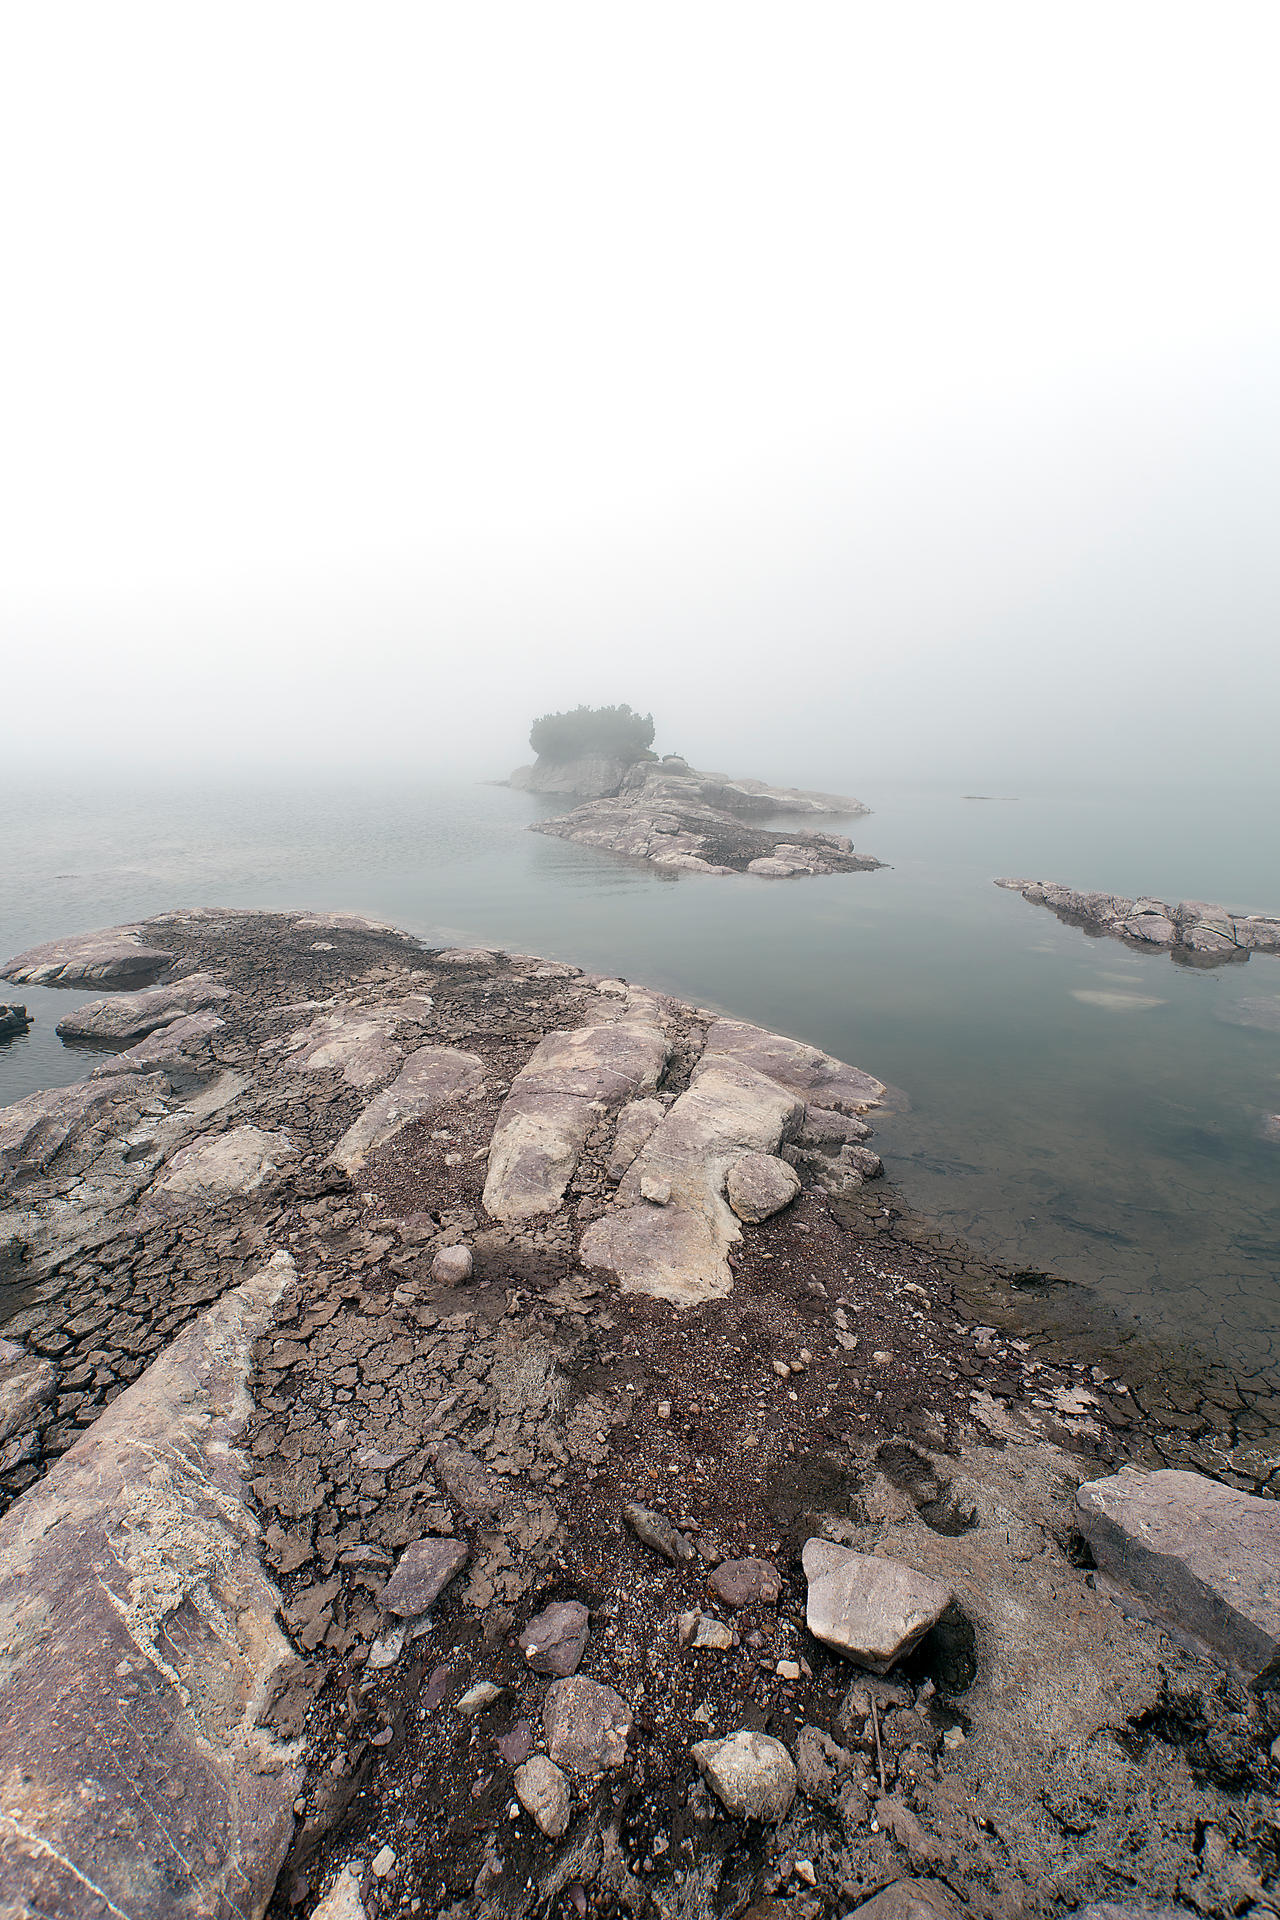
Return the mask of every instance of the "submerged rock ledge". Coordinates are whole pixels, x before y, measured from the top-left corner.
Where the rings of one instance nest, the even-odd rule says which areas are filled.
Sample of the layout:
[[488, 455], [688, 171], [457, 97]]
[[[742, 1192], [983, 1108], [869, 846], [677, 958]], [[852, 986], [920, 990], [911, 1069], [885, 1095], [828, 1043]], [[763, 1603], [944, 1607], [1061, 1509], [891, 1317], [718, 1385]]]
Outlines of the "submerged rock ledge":
[[0, 1276], [8, 1284], [0, 1486], [0, 1910], [65, 1916], [450, 1915], [781, 1915], [1052, 1914], [1119, 1898], [1220, 1916], [1275, 1906], [1271, 1744], [1280, 1732], [1280, 1465], [1265, 1403], [1223, 1376], [1189, 1391], [1155, 1367], [1124, 1382], [1035, 1331], [1000, 1275], [905, 1218], [866, 1139], [885, 1087], [815, 1048], [630, 985], [524, 955], [428, 947], [357, 916], [196, 911], [59, 943], [8, 963], [6, 976], [132, 987], [77, 1024], [101, 1044], [139, 1034], [83, 1082], [0, 1109]]
[[1173, 960], [1203, 967], [1234, 961], [1247, 961], [1253, 952], [1280, 953], [1280, 917], [1244, 914], [1205, 902], [1187, 901], [1174, 905], [1146, 896], [1132, 899], [1101, 892], [1082, 892], [1060, 884], [1001, 877], [993, 884], [1019, 893], [1031, 903], [1047, 905], [1060, 919], [1092, 935], [1114, 937], [1138, 947], [1166, 950]]

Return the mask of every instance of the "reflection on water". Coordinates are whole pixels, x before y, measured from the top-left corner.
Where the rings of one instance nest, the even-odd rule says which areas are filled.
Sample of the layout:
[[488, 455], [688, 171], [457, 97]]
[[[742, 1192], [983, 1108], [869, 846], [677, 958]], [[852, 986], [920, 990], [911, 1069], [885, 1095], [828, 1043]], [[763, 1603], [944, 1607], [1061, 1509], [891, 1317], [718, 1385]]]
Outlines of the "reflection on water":
[[[1280, 1146], [1266, 1120], [1280, 1109], [1280, 961], [1257, 955], [1246, 965], [1204, 972], [1087, 937], [990, 882], [1009, 871], [1101, 889], [1211, 899], [1258, 912], [1278, 908], [1267, 841], [1269, 813], [1187, 799], [1043, 799], [991, 807], [940, 794], [879, 795], [876, 813], [847, 824], [857, 845], [892, 864], [880, 872], [787, 883], [663, 874], [523, 829], [558, 803], [481, 785], [470, 789], [7, 796], [8, 867], [0, 883], [0, 942], [7, 952], [59, 934], [190, 904], [350, 907], [447, 942], [499, 944], [621, 973], [809, 1039], [908, 1091], [911, 1110], [881, 1117], [876, 1131], [891, 1174], [914, 1205], [991, 1255], [1084, 1279], [1160, 1337], [1187, 1338], [1228, 1358], [1240, 1374], [1280, 1375], [1274, 1330], [1280, 1298]], [[0, 1050], [0, 1100], [82, 1076], [88, 1057], [61, 1049], [52, 1025], [87, 995], [21, 990], [38, 1023], [31, 1035]]]

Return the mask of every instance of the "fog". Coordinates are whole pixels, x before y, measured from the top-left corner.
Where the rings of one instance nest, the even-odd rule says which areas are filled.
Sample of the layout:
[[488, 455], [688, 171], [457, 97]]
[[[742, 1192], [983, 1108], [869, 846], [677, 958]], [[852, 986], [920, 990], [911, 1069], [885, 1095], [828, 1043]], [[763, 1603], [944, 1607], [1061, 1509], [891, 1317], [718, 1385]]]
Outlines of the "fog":
[[1094, 779], [1256, 785], [1274, 777], [1280, 501], [1274, 9], [1167, 4], [998, 5], [442, 4], [67, 4], [7, 10], [0, 78], [3, 422], [0, 428], [0, 595], [5, 671], [0, 747], [8, 770], [32, 781], [92, 770], [499, 776], [525, 757], [528, 721], [549, 708], [624, 700], [655, 714], [658, 746], [708, 765], [865, 793], [892, 779], [993, 789]]

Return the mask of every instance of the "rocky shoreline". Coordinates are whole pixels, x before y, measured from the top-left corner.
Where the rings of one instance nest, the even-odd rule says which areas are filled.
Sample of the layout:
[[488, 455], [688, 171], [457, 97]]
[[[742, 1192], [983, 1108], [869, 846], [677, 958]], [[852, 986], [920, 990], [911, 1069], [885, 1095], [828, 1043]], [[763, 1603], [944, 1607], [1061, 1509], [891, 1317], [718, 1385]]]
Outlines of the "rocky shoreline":
[[[0, 1887], [15, 1912], [163, 1914], [742, 1915], [758, 1920], [1053, 1915], [1104, 1903], [1262, 1916], [1276, 1905], [1280, 1457], [1269, 1409], [1223, 1373], [1181, 1379], [1156, 1355], [1063, 1336], [1054, 1277], [1000, 1273], [905, 1214], [867, 1141], [881, 1083], [801, 1044], [573, 967], [484, 951], [437, 950], [352, 915], [179, 914], [19, 956], [4, 977], [111, 989], [75, 1016], [76, 1038], [114, 1048], [83, 1083], [0, 1110], [0, 1275], [11, 1303], [0, 1364], [0, 1603], [5, 1659], [0, 1668]], [[1131, 1506], [1164, 1497], [1161, 1564], [1143, 1562]]]
[[1244, 914], [1202, 901], [1167, 903], [1150, 896], [1131, 898], [1098, 892], [1083, 892], [1060, 884], [1012, 878], [996, 879], [996, 886], [1020, 893], [1029, 903], [1047, 905], [1059, 919], [1095, 937], [1113, 937], [1140, 949], [1166, 951], [1175, 963], [1204, 967], [1247, 961], [1254, 952], [1280, 954], [1280, 917]]
[[[882, 862], [855, 852], [848, 835], [771, 830], [748, 824], [749, 818], [790, 813], [854, 816], [870, 811], [853, 798], [795, 789], [776, 789], [761, 782], [699, 772], [675, 755], [658, 762], [642, 762], [625, 769], [563, 768], [519, 770], [510, 783], [536, 791], [590, 792], [593, 796], [565, 816], [531, 822], [531, 830], [603, 849], [669, 869], [683, 869], [720, 875], [747, 873], [773, 878], [790, 878], [877, 869]], [[553, 781], [569, 782], [565, 789], [547, 783]]]

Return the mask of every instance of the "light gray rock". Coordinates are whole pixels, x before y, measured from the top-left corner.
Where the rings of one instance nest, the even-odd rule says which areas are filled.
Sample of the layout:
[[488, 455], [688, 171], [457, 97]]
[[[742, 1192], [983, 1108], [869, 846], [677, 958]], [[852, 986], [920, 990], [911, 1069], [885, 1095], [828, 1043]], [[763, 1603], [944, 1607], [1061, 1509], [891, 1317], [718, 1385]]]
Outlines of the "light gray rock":
[[576, 1168], [588, 1132], [612, 1110], [655, 1087], [667, 1059], [668, 1044], [658, 1003], [650, 996], [629, 992], [616, 1017], [545, 1036], [514, 1080], [494, 1127], [483, 1199], [488, 1214], [505, 1225], [555, 1212]]
[[953, 1598], [949, 1587], [896, 1560], [834, 1547], [829, 1541], [809, 1541], [803, 1559], [808, 1584], [806, 1622], [812, 1635], [849, 1659], [875, 1673], [885, 1673], [936, 1624]]
[[285, 1053], [289, 1068], [300, 1071], [340, 1070], [346, 1084], [361, 1089], [372, 1087], [396, 1074], [404, 1057], [404, 1049], [394, 1036], [398, 1022], [389, 1010], [371, 1010], [342, 1006], [317, 1015], [309, 1025], [293, 1034], [283, 1043], [267, 1043]]
[[365, 1909], [359, 1893], [359, 1877], [352, 1867], [346, 1865], [315, 1909], [312, 1920], [366, 1920]]
[[938, 1880], [907, 1879], [895, 1882], [852, 1910], [853, 1915], [861, 1916], [863, 1920], [958, 1920], [966, 1910]]
[[[623, 1290], [643, 1292], [684, 1306], [727, 1294], [733, 1284], [727, 1254], [741, 1239], [740, 1224], [723, 1197], [728, 1168], [746, 1152], [773, 1153], [802, 1118], [802, 1103], [777, 1083], [726, 1057], [698, 1064], [690, 1088], [677, 1099], [620, 1182], [614, 1206], [584, 1233], [580, 1251], [582, 1265], [614, 1271]], [[670, 1190], [668, 1203], [661, 1208], [644, 1203], [645, 1182], [660, 1183]]]
[[749, 1152], [730, 1164], [726, 1179], [726, 1191], [729, 1204], [738, 1218], [748, 1223], [757, 1223], [769, 1218], [791, 1203], [800, 1191], [800, 1179], [792, 1166], [776, 1156]]
[[89, 985], [135, 986], [154, 979], [173, 959], [172, 953], [146, 941], [142, 927], [135, 925], [91, 932], [39, 945], [8, 960], [0, 970], [0, 977], [22, 984], [71, 987]]
[[1193, 1472], [1126, 1467], [1117, 1475], [1081, 1486], [1077, 1494], [1077, 1520], [1101, 1570], [1148, 1602], [1158, 1616], [1210, 1648], [1222, 1661], [1252, 1680], [1280, 1663], [1280, 1502], [1251, 1496]]
[[110, 1078], [125, 1072], [140, 1073], [188, 1067], [207, 1057], [209, 1041], [226, 1023], [212, 1011], [202, 1011], [174, 1020], [93, 1070], [91, 1078]]
[[707, 1782], [731, 1816], [775, 1824], [786, 1818], [797, 1790], [797, 1773], [787, 1748], [778, 1740], [766, 1734], [741, 1728], [722, 1739], [709, 1739], [693, 1744], [690, 1754]]
[[579, 1675], [554, 1681], [548, 1690], [544, 1708], [544, 1730], [551, 1761], [579, 1776], [589, 1777], [624, 1765], [632, 1716], [626, 1702], [613, 1689]]
[[144, 1039], [150, 1034], [228, 998], [228, 989], [209, 974], [194, 974], [168, 984], [132, 993], [124, 993], [85, 1003], [58, 1022], [56, 1032], [63, 1040], [126, 1044]]
[[782, 1592], [782, 1579], [772, 1562], [753, 1556], [723, 1561], [710, 1575], [708, 1583], [712, 1591], [723, 1604], [735, 1610], [759, 1603], [774, 1604]]
[[148, 1203], [165, 1212], [221, 1203], [233, 1195], [255, 1193], [297, 1155], [288, 1135], [247, 1125], [195, 1141], [179, 1150], [147, 1191]]
[[616, 1123], [613, 1143], [606, 1170], [608, 1179], [615, 1184], [623, 1178], [637, 1155], [665, 1115], [666, 1109], [659, 1101], [652, 1099], [633, 1100], [621, 1109]]
[[584, 1654], [589, 1630], [589, 1610], [577, 1601], [555, 1602], [532, 1619], [519, 1637], [518, 1643], [525, 1655], [528, 1666], [534, 1671], [564, 1677], [574, 1674]]
[[1148, 896], [1135, 899], [1105, 893], [1076, 890], [1057, 883], [1000, 878], [995, 885], [1020, 892], [1028, 902], [1045, 905], [1068, 922], [1140, 946], [1159, 948], [1202, 965], [1233, 960], [1247, 960], [1253, 951], [1280, 953], [1280, 918], [1267, 915], [1250, 915], [1202, 901], [1184, 901], [1173, 905]]
[[442, 1590], [466, 1562], [469, 1551], [465, 1543], [456, 1539], [430, 1537], [411, 1543], [404, 1551], [391, 1577], [378, 1594], [379, 1603], [385, 1610], [402, 1618], [411, 1618], [428, 1611]]
[[743, 1022], [719, 1019], [709, 1029], [701, 1065], [704, 1072], [727, 1059], [770, 1079], [809, 1105], [857, 1116], [881, 1103], [886, 1091], [884, 1084], [857, 1068], [851, 1067], [814, 1047]]
[[569, 795], [583, 799], [595, 799], [616, 794], [631, 764], [614, 756], [594, 753], [580, 756], [570, 761], [546, 761], [540, 755], [535, 763], [515, 769], [506, 783], [512, 788], [532, 792]]
[[518, 1800], [546, 1837], [553, 1840], [560, 1838], [568, 1827], [572, 1809], [571, 1788], [562, 1769], [542, 1754], [532, 1754], [525, 1762], [516, 1768], [513, 1783]]
[[133, 1120], [143, 1091], [138, 1081], [127, 1075], [113, 1074], [100, 1081], [89, 1081], [30, 1095], [0, 1110], [0, 1187], [45, 1174], [60, 1152], [84, 1132]]
[[[726, 1622], [705, 1614], [695, 1613], [681, 1617], [682, 1639], [695, 1650], [716, 1651], [727, 1651], [735, 1644], [733, 1631]], [[686, 1619], [688, 1623], [687, 1632], [683, 1628]]]
[[29, 1353], [19, 1345], [6, 1339], [0, 1339], [0, 1442], [27, 1427], [38, 1409], [54, 1396], [58, 1382], [58, 1372], [52, 1362]]
[[386, 1144], [408, 1126], [461, 1099], [483, 1083], [484, 1063], [474, 1054], [445, 1047], [421, 1047], [409, 1057], [391, 1085], [378, 1094], [337, 1143], [329, 1159], [353, 1176], [371, 1152]]
[[434, 1256], [431, 1269], [432, 1277], [438, 1284], [448, 1286], [464, 1285], [472, 1276], [474, 1269], [474, 1258], [470, 1249], [462, 1244], [455, 1244], [440, 1249]]
[[107, 1911], [137, 1920], [225, 1920], [262, 1914], [293, 1832], [293, 1803], [304, 1777], [304, 1748], [275, 1739], [267, 1713], [276, 1687], [297, 1663], [276, 1619], [282, 1598], [260, 1567], [256, 1522], [246, 1503], [235, 1440], [252, 1410], [248, 1381], [255, 1345], [293, 1281], [293, 1262], [282, 1253], [203, 1313], [0, 1521], [0, 1773], [6, 1783], [0, 1833], [0, 1884], [14, 1911], [97, 1920]]

